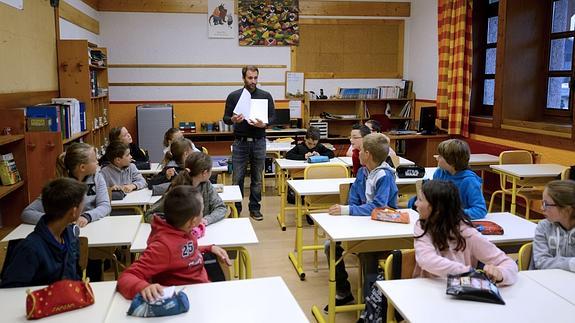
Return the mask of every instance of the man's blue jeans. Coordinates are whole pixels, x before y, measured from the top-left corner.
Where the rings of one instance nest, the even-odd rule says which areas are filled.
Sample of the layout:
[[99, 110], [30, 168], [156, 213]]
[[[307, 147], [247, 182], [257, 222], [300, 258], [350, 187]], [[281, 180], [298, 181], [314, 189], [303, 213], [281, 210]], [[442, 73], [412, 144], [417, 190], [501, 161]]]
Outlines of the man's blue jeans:
[[[234, 140], [233, 145], [232, 157], [233, 171], [233, 184], [238, 185], [243, 197], [244, 183], [244, 179], [246, 174], [248, 163], [250, 166], [251, 181], [250, 186], [249, 211], [260, 211], [260, 207], [262, 187], [262, 174], [265, 166], [266, 148], [266, 140], [263, 136], [262, 138], [239, 138]], [[236, 207], [239, 214], [243, 208], [241, 202], [236, 202]]]

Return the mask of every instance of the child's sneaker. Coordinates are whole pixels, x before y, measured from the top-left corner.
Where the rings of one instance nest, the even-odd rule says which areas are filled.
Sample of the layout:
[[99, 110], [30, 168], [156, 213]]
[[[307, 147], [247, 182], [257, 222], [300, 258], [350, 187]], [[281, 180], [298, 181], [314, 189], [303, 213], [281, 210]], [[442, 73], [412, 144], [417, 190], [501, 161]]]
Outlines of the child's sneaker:
[[[335, 305], [338, 306], [346, 305], [354, 302], [354, 298], [352, 294], [351, 293], [344, 296], [342, 297], [338, 295], [336, 295], [336, 298]], [[323, 310], [326, 315], [328, 312], [328, 305], [326, 305]]]

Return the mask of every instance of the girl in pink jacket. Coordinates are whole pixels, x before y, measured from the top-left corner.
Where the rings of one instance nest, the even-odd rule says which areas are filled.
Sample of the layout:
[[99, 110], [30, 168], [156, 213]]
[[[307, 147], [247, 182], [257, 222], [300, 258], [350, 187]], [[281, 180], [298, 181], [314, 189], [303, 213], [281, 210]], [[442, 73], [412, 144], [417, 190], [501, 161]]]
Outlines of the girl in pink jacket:
[[463, 212], [457, 188], [453, 183], [444, 181], [428, 181], [423, 186], [422, 190], [418, 192], [416, 204], [420, 217], [415, 226], [414, 232], [415, 238], [414, 243], [416, 262], [413, 277], [445, 277], [449, 274], [460, 274], [477, 267], [479, 260], [485, 264], [484, 270], [489, 278], [496, 283], [504, 285], [511, 285], [516, 281], [518, 269], [515, 262], [478, 232]]

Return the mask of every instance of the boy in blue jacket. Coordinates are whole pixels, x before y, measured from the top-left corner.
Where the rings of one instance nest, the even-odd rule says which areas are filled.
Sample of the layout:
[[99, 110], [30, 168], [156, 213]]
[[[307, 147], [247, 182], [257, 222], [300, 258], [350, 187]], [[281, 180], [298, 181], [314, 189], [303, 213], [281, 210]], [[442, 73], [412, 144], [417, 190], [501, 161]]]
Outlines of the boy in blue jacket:
[[[379, 132], [364, 136], [359, 155], [361, 164], [366, 166], [359, 169], [356, 179], [352, 185], [349, 194], [348, 205], [341, 205], [337, 204], [330, 207], [329, 214], [336, 215], [370, 216], [373, 209], [379, 207], [397, 207], [398, 188], [395, 182], [395, 171], [385, 161], [388, 156], [390, 147], [388, 138]], [[336, 306], [348, 304], [354, 300], [343, 259], [336, 266]], [[362, 268], [364, 275], [364, 294], [370, 291], [370, 287], [377, 275], [377, 267], [378, 253], [368, 253], [359, 255], [362, 259]], [[339, 242], [336, 247], [336, 258], [340, 259], [344, 251]], [[329, 240], [325, 245], [326, 255], [329, 255]], [[327, 306], [323, 309], [327, 311]]]
[[[458, 189], [462, 206], [466, 215], [472, 220], [483, 219], [487, 213], [486, 203], [482, 191], [482, 180], [476, 173], [469, 169], [470, 149], [468, 145], [465, 141], [457, 139], [449, 139], [440, 143], [438, 147], [438, 167], [433, 176], [433, 180], [441, 180], [453, 182]], [[412, 198], [409, 202], [409, 207], [413, 206], [416, 198]]]
[[87, 191], [87, 185], [71, 178], [61, 178], [48, 183], [42, 190], [42, 202], [45, 213], [36, 225], [34, 231], [28, 235], [25, 239], [18, 243], [7, 262], [0, 284], [0, 288], [48, 285], [63, 279], [80, 280], [78, 268], [79, 252], [78, 228], [73, 225], [82, 212], [84, 195]]

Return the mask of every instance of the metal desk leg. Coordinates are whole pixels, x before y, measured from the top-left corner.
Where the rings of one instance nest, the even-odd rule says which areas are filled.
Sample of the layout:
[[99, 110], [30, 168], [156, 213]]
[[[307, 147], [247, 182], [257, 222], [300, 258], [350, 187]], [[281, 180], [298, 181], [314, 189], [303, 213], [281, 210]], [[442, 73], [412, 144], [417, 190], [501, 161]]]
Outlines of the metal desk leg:
[[286, 189], [287, 191], [286, 184], [286, 173], [279, 167], [278, 166], [279, 171], [279, 175], [278, 176], [280, 183], [279, 182], [280, 200], [280, 209], [279, 214], [277, 218], [279, 224], [282, 231], [286, 231], [285, 219], [286, 197], [287, 199]]
[[303, 254], [303, 242], [302, 213], [301, 198], [299, 194], [296, 193], [296, 235], [295, 244], [297, 256], [291, 251], [288, 255], [301, 280], [305, 280], [305, 274], [303, 270], [302, 264]]
[[517, 179], [514, 175], [512, 178], [512, 193], [511, 208], [510, 213], [516, 215], [516, 204], [517, 186]]
[[[331, 323], [335, 322], [335, 316], [336, 312], [335, 303], [336, 293], [335, 270], [336, 263], [335, 254], [336, 241], [330, 239], [329, 264], [329, 285], [328, 308], [328, 317], [327, 322]], [[312, 313], [318, 322], [322, 323], [326, 322], [326, 321], [321, 309], [314, 305], [312, 308]]]
[[230, 217], [233, 218], [238, 218], [239, 216], [237, 209], [234, 202], [227, 203], [227, 205], [230, 208], [231, 212]]

